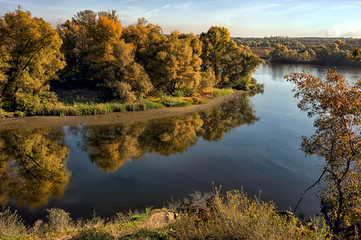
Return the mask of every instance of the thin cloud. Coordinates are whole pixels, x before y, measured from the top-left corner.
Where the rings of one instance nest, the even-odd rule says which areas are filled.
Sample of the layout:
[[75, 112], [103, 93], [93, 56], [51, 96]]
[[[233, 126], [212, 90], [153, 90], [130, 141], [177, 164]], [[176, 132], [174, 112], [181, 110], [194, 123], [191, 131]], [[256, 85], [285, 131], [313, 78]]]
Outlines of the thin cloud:
[[145, 13], [147, 14], [151, 14], [162, 10], [165, 9], [169, 8], [173, 6], [173, 4], [167, 4], [163, 6], [162, 7], [151, 10]]
[[361, 23], [361, 19], [359, 14], [361, 7], [361, 1], [348, 0], [344, 1], [328, 0], [257, 0], [253, 1], [239, 0], [154, 0], [150, 1], [142, 0], [104, 0], [100, 2], [93, 0], [64, 0], [60, 1], [30, 0], [0, 0], [0, 16], [7, 11], [14, 10], [19, 3], [23, 9], [31, 11], [34, 16], [39, 16], [53, 23], [55, 18], [70, 19], [78, 10], [89, 9], [96, 11], [113, 9], [117, 10], [123, 24], [134, 24], [139, 17], [145, 17], [151, 22], [159, 24], [166, 29], [181, 29], [198, 33], [195, 29], [204, 29], [213, 25], [222, 25], [232, 29], [232, 33], [237, 33], [245, 35], [303, 35], [308, 36], [317, 34], [317, 36], [346, 36], [361, 37], [360, 31], [361, 27], [352, 25], [356, 23]]
[[161, 6], [161, 7], [150, 10], [145, 9], [140, 7], [130, 6], [122, 6], [119, 11], [116, 12], [121, 16], [122, 21], [123, 20], [125, 20], [126, 23], [127, 21], [127, 24], [132, 24], [140, 17], [147, 17], [147, 18], [151, 17], [151, 15], [165, 9], [169, 8], [173, 6], [172, 4], [168, 4]]

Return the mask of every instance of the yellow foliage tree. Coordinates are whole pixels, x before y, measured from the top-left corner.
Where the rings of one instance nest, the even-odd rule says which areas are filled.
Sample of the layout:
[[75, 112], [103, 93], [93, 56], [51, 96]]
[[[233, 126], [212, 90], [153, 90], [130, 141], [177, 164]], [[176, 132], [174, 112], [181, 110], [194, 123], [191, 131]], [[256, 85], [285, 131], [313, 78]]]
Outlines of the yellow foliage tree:
[[40, 18], [33, 18], [30, 13], [19, 9], [13, 12], [6, 13], [0, 21], [0, 55], [5, 58], [1, 59], [5, 64], [0, 64], [1, 70], [5, 73], [6, 78], [2, 77], [0, 84], [3, 107], [7, 110], [14, 111], [19, 110], [30, 114], [38, 112], [41, 108], [42, 104], [46, 104], [49, 101], [56, 102], [56, 96], [48, 91], [49, 87], [48, 82], [57, 77], [57, 72], [64, 67], [63, 55], [60, 52], [62, 41], [57, 33], [50, 25]]
[[121, 39], [122, 28], [119, 21], [105, 17], [99, 16], [95, 29], [94, 39], [95, 43], [90, 47], [88, 56], [90, 64], [90, 69], [93, 70], [95, 78], [99, 79], [101, 85], [105, 86], [112, 90], [115, 97], [120, 98], [123, 102], [130, 103], [138, 99], [143, 97], [153, 89], [153, 86], [147, 74], [141, 65], [135, 62], [133, 53], [133, 49], [131, 45], [125, 43], [123, 39]]
[[202, 33], [200, 37], [203, 42], [203, 48], [201, 57], [203, 61], [202, 67], [205, 72], [210, 71], [213, 73], [216, 86], [225, 87], [232, 87], [247, 90], [247, 87], [251, 78], [251, 74], [262, 61], [260, 58], [252, 53], [249, 48], [241, 46], [240, 48], [231, 38], [229, 31], [223, 27], [212, 26], [206, 33]]
[[102, 12], [96, 13], [88, 10], [80, 12], [70, 21], [66, 21], [59, 29], [62, 37], [68, 45], [63, 48], [68, 60], [78, 66], [73, 70], [70, 66], [65, 73], [74, 78], [80, 75], [84, 82], [88, 83], [90, 87], [103, 87], [112, 93], [114, 97], [127, 103], [131, 103], [144, 96], [153, 89], [152, 85], [147, 74], [141, 65], [135, 62], [132, 45], [126, 44], [122, 38], [122, 26], [117, 16], [115, 11], [109, 12]]
[[153, 85], [158, 89], [172, 93], [178, 89], [184, 88], [197, 89], [200, 79], [200, 67], [201, 63], [200, 54], [200, 45], [197, 37], [191, 34], [189, 35], [180, 35], [180, 33], [176, 31], [171, 34], [166, 40], [159, 45], [157, 54], [156, 54], [154, 60], [147, 65], [152, 69], [152, 77]]

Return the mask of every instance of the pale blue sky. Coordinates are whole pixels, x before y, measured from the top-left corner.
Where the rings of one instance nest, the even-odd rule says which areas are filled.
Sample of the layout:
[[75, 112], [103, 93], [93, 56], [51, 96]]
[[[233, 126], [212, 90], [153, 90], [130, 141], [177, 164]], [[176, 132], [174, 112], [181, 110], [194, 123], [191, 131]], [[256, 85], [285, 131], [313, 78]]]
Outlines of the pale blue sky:
[[0, 15], [13, 10], [20, 4], [23, 10], [30, 10], [34, 16], [42, 17], [54, 25], [72, 17], [77, 11], [88, 9], [95, 11], [106, 10], [117, 10], [123, 25], [134, 24], [139, 17], [145, 17], [149, 22], [161, 25], [165, 32], [168, 33], [176, 29], [186, 33], [190, 32], [197, 33], [207, 31], [209, 27], [214, 25], [227, 27], [233, 36], [332, 36], [336, 37], [343, 36], [361, 37], [361, 1], [348, 0], [344, 1], [328, 0], [280, 0], [276, 1], [268, 0], [200, 0], [196, 1], [164, 0], [104, 0], [100, 1], [90, 0], [23, 0], [19, 1], [9, 0], [0, 0]]

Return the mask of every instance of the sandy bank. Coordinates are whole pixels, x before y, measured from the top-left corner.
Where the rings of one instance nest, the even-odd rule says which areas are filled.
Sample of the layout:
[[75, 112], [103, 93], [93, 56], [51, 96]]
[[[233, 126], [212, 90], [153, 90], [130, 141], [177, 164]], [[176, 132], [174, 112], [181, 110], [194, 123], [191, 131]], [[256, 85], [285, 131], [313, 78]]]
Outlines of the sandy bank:
[[87, 126], [94, 125], [100, 125], [120, 123], [140, 121], [162, 118], [185, 114], [205, 110], [231, 100], [235, 98], [236, 96], [247, 93], [247, 91], [235, 91], [233, 94], [226, 96], [209, 100], [206, 104], [183, 107], [177, 107], [157, 109], [153, 109], [144, 111], [111, 113], [107, 115], [77, 116], [39, 116], [16, 118], [10, 118], [0, 119], [0, 130], [7, 129], [32, 128], [53, 127], [87, 125]]

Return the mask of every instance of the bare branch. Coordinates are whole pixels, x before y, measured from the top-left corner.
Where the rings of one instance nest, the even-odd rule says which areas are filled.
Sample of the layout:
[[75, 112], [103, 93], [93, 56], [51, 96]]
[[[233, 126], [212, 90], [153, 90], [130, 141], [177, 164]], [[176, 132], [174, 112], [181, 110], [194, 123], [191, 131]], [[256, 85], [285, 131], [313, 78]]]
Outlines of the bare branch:
[[323, 170], [322, 173], [315, 183], [313, 184], [309, 187], [302, 193], [300, 198], [296, 205], [294, 210], [293, 213], [296, 214], [297, 209], [304, 196], [307, 192], [318, 184], [319, 184], [322, 179], [322, 178], [326, 172], [326, 170]]

